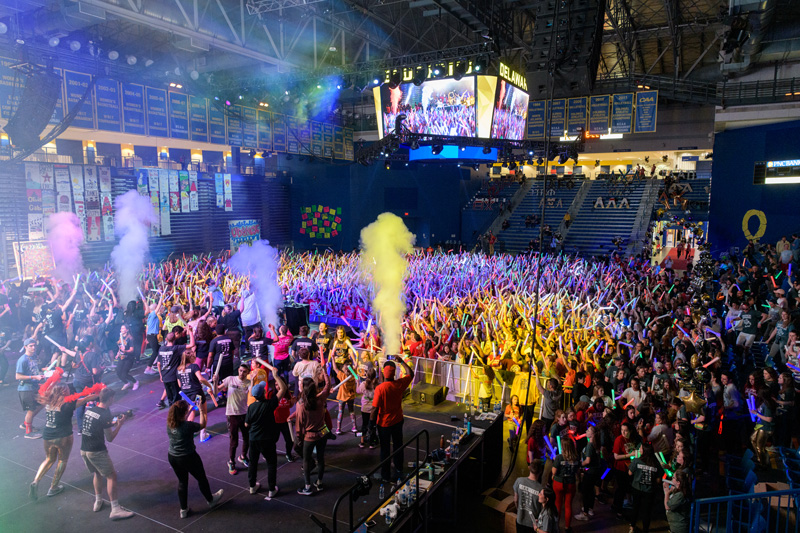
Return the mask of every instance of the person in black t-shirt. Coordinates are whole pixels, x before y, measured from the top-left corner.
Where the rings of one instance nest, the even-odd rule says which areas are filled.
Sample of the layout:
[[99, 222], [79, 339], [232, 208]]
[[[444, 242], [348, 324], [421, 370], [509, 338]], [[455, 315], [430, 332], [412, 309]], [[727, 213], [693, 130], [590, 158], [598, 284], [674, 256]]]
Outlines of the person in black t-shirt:
[[[157, 364], [161, 379], [164, 384], [168, 402], [171, 406], [179, 397], [179, 392], [180, 388], [178, 382], [177, 369], [182, 359], [183, 353], [187, 346], [195, 347], [194, 334], [189, 327], [189, 335], [190, 339], [188, 345], [179, 345], [175, 344], [177, 336], [175, 332], [168, 332], [165, 343], [159, 350], [159, 358]], [[163, 399], [158, 402], [157, 407], [161, 408], [165, 407]]]
[[200, 423], [192, 422], [186, 420], [190, 406], [186, 401], [179, 399], [170, 408], [167, 418], [167, 428], [169, 443], [168, 461], [178, 479], [178, 493], [180, 505], [180, 515], [182, 519], [187, 517], [189, 513], [188, 502], [188, 479], [190, 475], [196, 479], [202, 494], [211, 508], [215, 507], [221, 500], [223, 492], [222, 488], [212, 495], [202, 461], [196, 450], [193, 439], [195, 434], [206, 427], [207, 419], [205, 412], [200, 411]]
[[217, 336], [211, 342], [209, 346], [209, 356], [210, 364], [208, 365], [211, 370], [215, 384], [221, 380], [229, 376], [234, 375], [234, 366], [233, 361], [234, 357], [234, 341], [226, 334], [224, 325], [218, 323], [215, 329]]
[[271, 372], [277, 389], [276, 393], [267, 398], [267, 382], [261, 382], [254, 386], [251, 393], [257, 401], [249, 405], [245, 420], [245, 425], [249, 430], [250, 442], [248, 476], [251, 495], [259, 490], [260, 484], [256, 482], [259, 456], [263, 455], [267, 463], [268, 471], [268, 493], [265, 499], [270, 500], [278, 494], [278, 488], [276, 484], [277, 468], [276, 444], [280, 434], [275, 418], [274, 412], [287, 391], [287, 387], [274, 366], [268, 364], [267, 369]]
[[81, 427], [81, 447], [80, 454], [89, 472], [93, 474], [93, 483], [95, 495], [95, 501], [93, 505], [93, 511], [98, 512], [102, 509], [104, 502], [102, 495], [104, 477], [112, 509], [110, 515], [111, 520], [119, 520], [132, 517], [134, 513], [120, 507], [117, 494], [117, 474], [106, 447], [106, 441], [111, 442], [115, 439], [122, 425], [126, 420], [124, 413], [113, 419], [109, 409], [115, 395], [115, 390], [108, 387], [100, 392], [98, 401], [94, 406], [87, 408]]
[[[206, 400], [206, 396], [203, 387], [213, 390], [211, 385], [202, 375], [199, 367], [195, 362], [195, 351], [193, 347], [187, 347], [183, 353], [182, 360], [177, 370], [178, 383], [182, 392], [191, 399], [200, 398], [199, 410], [207, 413]], [[211, 438], [210, 434], [203, 428], [200, 435], [201, 442], [205, 442]], [[192, 410], [186, 421], [193, 421], [196, 411]], [[212, 397], [216, 406], [216, 399]]]
[[257, 325], [253, 327], [253, 332], [248, 341], [253, 359], [261, 359], [265, 361], [269, 361], [269, 353], [268, 346], [273, 345], [273, 339], [265, 336], [261, 325]]
[[29, 495], [32, 500], [36, 500], [38, 496], [38, 483], [50, 469], [53, 465], [57, 463], [50, 489], [46, 495], [53, 496], [63, 491], [64, 486], [59, 482], [65, 470], [73, 444], [72, 417], [77, 405], [83, 405], [87, 402], [97, 398], [96, 394], [83, 397], [76, 402], [65, 402], [65, 398], [69, 395], [69, 389], [67, 385], [60, 383], [55, 383], [48, 388], [40, 401], [45, 404], [46, 414], [46, 421], [42, 433], [46, 457], [39, 467], [30, 488]]

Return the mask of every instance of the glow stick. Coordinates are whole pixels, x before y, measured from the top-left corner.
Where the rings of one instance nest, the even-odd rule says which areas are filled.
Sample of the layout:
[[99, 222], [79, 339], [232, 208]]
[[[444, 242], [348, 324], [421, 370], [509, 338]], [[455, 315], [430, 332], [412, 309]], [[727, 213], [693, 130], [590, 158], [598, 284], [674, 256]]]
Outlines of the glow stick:
[[143, 294], [142, 293], [141, 289], [137, 286], [137, 291], [139, 294], [143, 302], [146, 302], [146, 300]]
[[345, 380], [342, 381], [337, 385], [331, 389], [331, 393], [335, 391], [345, 383], [352, 379], [352, 376], [348, 376]]
[[788, 363], [786, 363], [786, 366], [792, 369], [793, 369], [794, 372], [796, 372], [800, 373], [800, 368], [792, 364]]
[[184, 390], [180, 390], [179, 393], [182, 398], [188, 403], [191, 408], [197, 412], [199, 412], [199, 407], [182, 391]]
[[716, 357], [707, 363], [703, 365], [703, 368], [707, 368], [719, 360], [721, 358], [718, 356]]
[[609, 473], [610, 473], [611, 469], [612, 468], [607, 468], [606, 470], [601, 477], [601, 480], [604, 480]]
[[544, 440], [551, 453], [551, 459], [555, 459], [556, 455], [557, 455], [556, 452], [551, 443], [549, 437], [545, 436]]
[[358, 376], [352, 367], [353, 366], [348, 366], [347, 368], [356, 380], [360, 379], [359, 378]]
[[61, 350], [62, 351], [74, 357], [76, 354], [76, 352], [67, 349], [63, 346], [58, 343], [48, 336], [44, 335], [45, 339], [46, 339]]
[[722, 435], [723, 427], [723, 421], [724, 413], [720, 415], [720, 420], [718, 432], [719, 435]]

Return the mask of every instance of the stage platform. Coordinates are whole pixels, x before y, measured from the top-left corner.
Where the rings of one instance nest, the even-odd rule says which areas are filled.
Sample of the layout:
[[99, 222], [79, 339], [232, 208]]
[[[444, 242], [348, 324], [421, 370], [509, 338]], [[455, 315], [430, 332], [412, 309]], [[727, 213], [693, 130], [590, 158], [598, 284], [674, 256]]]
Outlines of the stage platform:
[[[228, 444], [224, 407], [209, 412], [209, 429], [214, 438], [204, 443], [196, 442], [213, 491], [224, 489], [223, 503], [211, 511], [190, 478], [189, 503], [192, 512], [187, 519], [180, 519], [176, 479], [167, 461], [166, 410], [157, 410], [156, 405], [163, 388], [157, 376], [144, 376], [139, 365], [133, 373], [140, 381], [139, 390], [118, 392], [112, 412], [134, 409], [135, 417], [124, 425], [115, 441], [107, 445], [118, 473], [119, 499], [122, 506], [136, 513], [132, 519], [112, 523], [109, 518], [110, 506], [108, 501], [101, 512], [92, 513], [93, 497], [92, 479], [79, 456], [80, 438], [75, 430], [75, 442], [62, 482], [66, 488], [62, 493], [50, 498], [46, 496], [53, 470], [40, 482], [38, 502], [28, 498], [28, 487], [44, 455], [42, 440], [26, 440], [19, 426], [23, 419], [15, 386], [0, 387], [0, 495], [0, 531], [51, 532], [101, 531], [109, 527], [118, 532], [167, 531], [216, 531], [233, 528], [239, 533], [264, 530], [302, 532], [321, 531], [309, 518], [312, 513], [331, 528], [333, 503], [355, 482], [357, 475], [367, 472], [379, 464], [379, 449], [360, 449], [347, 416], [343, 425], [347, 433], [328, 443], [323, 491], [310, 497], [298, 495], [295, 491], [303, 485], [300, 460], [289, 464], [284, 456], [285, 445], [282, 439], [278, 443], [278, 476], [279, 496], [267, 502], [263, 490], [257, 495], [249, 495], [246, 468], [231, 476], [226, 467]], [[449, 401], [434, 407], [413, 402], [409, 396], [404, 404], [405, 418], [404, 435], [406, 440], [424, 428], [430, 432], [430, 448], [438, 447], [440, 434], [448, 438], [456, 426], [462, 425], [464, 406]], [[460, 504], [487, 514], [492, 512], [475, 504], [480, 501], [479, 491], [471, 489], [469, 498], [463, 489]], [[471, 459], [472, 468], [479, 468], [462, 479], [463, 483], [475, 485], [486, 462]], [[339, 531], [347, 531], [346, 505], [340, 514]], [[259, 482], [266, 485], [266, 469], [262, 459], [259, 467]], [[103, 381], [119, 389], [117, 377], [110, 372]], [[40, 412], [33, 423], [37, 428], [43, 425], [44, 415]], [[499, 466], [502, 443], [497, 441], [496, 460]], [[413, 450], [407, 448], [405, 462], [414, 460]], [[368, 497], [377, 500], [377, 483]], [[497, 480], [486, 477], [483, 484], [491, 484]], [[328, 406], [336, 417], [335, 401]], [[458, 522], [470, 520], [465, 513]]]

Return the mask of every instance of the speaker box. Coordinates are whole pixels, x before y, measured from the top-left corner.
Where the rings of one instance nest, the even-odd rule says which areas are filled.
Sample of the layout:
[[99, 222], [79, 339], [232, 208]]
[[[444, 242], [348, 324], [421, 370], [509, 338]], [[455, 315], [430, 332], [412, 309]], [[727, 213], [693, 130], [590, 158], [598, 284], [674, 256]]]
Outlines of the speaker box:
[[290, 331], [294, 335], [298, 335], [300, 326], [308, 326], [309, 305], [305, 304], [296, 304], [298, 305], [287, 306], [284, 308], [286, 319], [286, 324]]
[[411, 391], [413, 400], [415, 401], [435, 406], [444, 401], [447, 393], [447, 389], [446, 387], [434, 385], [426, 383], [420, 383], [413, 387]]
[[48, 124], [53, 114], [61, 90], [61, 77], [51, 71], [45, 71], [29, 75], [17, 109], [5, 127], [5, 131], [9, 136], [12, 145], [24, 149], [34, 149], [38, 147], [39, 135]]

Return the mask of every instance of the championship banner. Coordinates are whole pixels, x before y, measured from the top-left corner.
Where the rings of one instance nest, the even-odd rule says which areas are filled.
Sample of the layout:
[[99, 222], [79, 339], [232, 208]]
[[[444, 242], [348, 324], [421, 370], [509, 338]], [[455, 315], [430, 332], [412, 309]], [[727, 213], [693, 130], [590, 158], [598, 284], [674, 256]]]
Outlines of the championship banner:
[[612, 99], [611, 124], [611, 134], [617, 133], [624, 134], [632, 133], [633, 129], [633, 107], [634, 97], [633, 93], [627, 93], [623, 94], [615, 94]]
[[230, 245], [231, 254], [235, 254], [242, 245], [246, 245], [250, 246], [255, 242], [261, 239], [260, 232], [260, 221], [251, 219], [249, 220], [241, 220], [229, 221]]
[[43, 240], [37, 241], [12, 242], [19, 277], [24, 280], [33, 278], [37, 276], [48, 276], [54, 271], [55, 265], [53, 257], [49, 246], [47, 242]]
[[656, 131], [657, 109], [658, 90], [652, 91], [644, 91], [636, 93], [635, 120], [635, 133], [652, 133]]
[[590, 97], [589, 106], [589, 120], [588, 133], [598, 135], [603, 135], [607, 134], [609, 129], [610, 109], [610, 103], [611, 99], [610, 95], [603, 95], [599, 96], [594, 96]]

